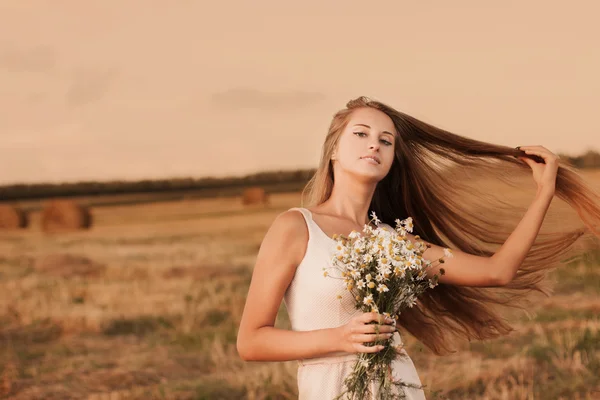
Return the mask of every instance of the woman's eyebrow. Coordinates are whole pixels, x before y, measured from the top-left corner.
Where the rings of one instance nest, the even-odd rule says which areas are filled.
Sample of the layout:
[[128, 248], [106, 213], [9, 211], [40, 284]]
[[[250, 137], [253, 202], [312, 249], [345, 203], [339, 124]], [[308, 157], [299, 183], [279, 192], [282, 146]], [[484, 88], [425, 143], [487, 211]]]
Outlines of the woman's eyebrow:
[[[356, 124], [353, 126], [362, 126], [370, 129], [371, 127], [369, 125], [363, 124]], [[383, 131], [382, 133], [388, 134], [394, 136], [395, 136], [394, 134], [387, 131]]]

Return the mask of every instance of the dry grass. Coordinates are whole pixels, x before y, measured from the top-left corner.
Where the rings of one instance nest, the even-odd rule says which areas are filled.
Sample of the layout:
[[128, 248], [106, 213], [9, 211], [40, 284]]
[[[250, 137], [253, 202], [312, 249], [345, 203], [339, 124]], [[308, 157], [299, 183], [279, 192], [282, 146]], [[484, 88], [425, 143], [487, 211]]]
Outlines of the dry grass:
[[[46, 237], [37, 229], [0, 233], [0, 399], [296, 399], [295, 363], [243, 363], [236, 354], [235, 338], [258, 246], [271, 221], [282, 211], [299, 204], [299, 194], [273, 195], [268, 207], [246, 209], [239, 199], [198, 200], [94, 209], [94, 229]], [[409, 352], [418, 369], [430, 399], [600, 399], [600, 258], [596, 257], [557, 273], [557, 295], [542, 301], [535, 317], [514, 316], [517, 330], [507, 337], [484, 343], [472, 343], [451, 357], [434, 357], [417, 341], [405, 334]], [[278, 316], [277, 326], [290, 326], [283, 306]], [[600, 186], [600, 173], [589, 178]]]

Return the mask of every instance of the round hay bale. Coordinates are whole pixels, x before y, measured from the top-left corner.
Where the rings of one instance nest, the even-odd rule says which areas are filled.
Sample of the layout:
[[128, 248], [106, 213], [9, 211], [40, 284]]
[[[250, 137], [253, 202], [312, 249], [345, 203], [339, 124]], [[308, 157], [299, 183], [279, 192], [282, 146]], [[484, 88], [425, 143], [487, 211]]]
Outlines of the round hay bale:
[[0, 229], [4, 230], [15, 229], [20, 229], [28, 227], [28, 216], [25, 212], [18, 208], [11, 205], [5, 204], [0, 204]]
[[41, 222], [42, 230], [46, 232], [71, 231], [76, 230], [89, 229], [92, 224], [92, 216], [89, 208], [68, 200], [56, 200], [50, 202], [44, 206], [41, 215]]
[[242, 196], [242, 203], [245, 205], [263, 204], [264, 205], [268, 204], [269, 200], [268, 195], [263, 188], [257, 187], [252, 187], [244, 190]]

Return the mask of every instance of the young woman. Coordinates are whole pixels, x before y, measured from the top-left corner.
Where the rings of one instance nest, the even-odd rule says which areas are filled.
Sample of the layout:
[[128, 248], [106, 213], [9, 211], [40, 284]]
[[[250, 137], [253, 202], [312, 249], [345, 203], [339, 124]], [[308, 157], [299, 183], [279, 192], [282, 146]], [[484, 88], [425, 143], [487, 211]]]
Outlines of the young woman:
[[[524, 146], [514, 149], [469, 139], [434, 127], [376, 101], [360, 96], [335, 115], [326, 136], [319, 168], [307, 186], [310, 191], [310, 208], [293, 208], [278, 215], [267, 232], [258, 254], [238, 334], [237, 347], [242, 359], [250, 361], [274, 361], [299, 360], [298, 387], [300, 399], [332, 399], [344, 391], [344, 378], [351, 370], [356, 353], [381, 351], [382, 347], [364, 345], [377, 339], [374, 320], [380, 324], [379, 335], [401, 340], [393, 322], [373, 313], [353, 312], [353, 299], [340, 280], [323, 278], [323, 267], [329, 265], [334, 233], [346, 235], [353, 230], [362, 231], [372, 210], [387, 225], [395, 226], [394, 220], [412, 216], [414, 223], [414, 233], [431, 246], [422, 256], [433, 261], [444, 255], [443, 247], [453, 248], [453, 257], [446, 260], [440, 285], [422, 295], [416, 306], [401, 313], [396, 324], [408, 331], [437, 354], [449, 353], [456, 339], [488, 339], [509, 333], [512, 329], [495, 309], [497, 305], [523, 307], [531, 291], [544, 291], [544, 278], [549, 269], [557, 266], [567, 253], [572, 254], [573, 243], [584, 234], [600, 235], [596, 223], [600, 221], [600, 201], [557, 156], [542, 146]], [[497, 214], [477, 214], [461, 201], [460, 182], [450, 180], [451, 172], [469, 168], [489, 180], [506, 173], [505, 168], [531, 168], [537, 190], [527, 210], [512, 232], [503, 235]], [[553, 235], [544, 241], [538, 233], [554, 195], [566, 200], [578, 213], [586, 227]], [[412, 362], [406, 354], [393, 364], [393, 376], [419, 387], [421, 382]], [[274, 323], [282, 298], [287, 308], [293, 330], [275, 329]], [[425, 399], [424, 390], [415, 388], [406, 388], [407, 399]], [[486, 250], [484, 244], [499, 246], [495, 251]]]

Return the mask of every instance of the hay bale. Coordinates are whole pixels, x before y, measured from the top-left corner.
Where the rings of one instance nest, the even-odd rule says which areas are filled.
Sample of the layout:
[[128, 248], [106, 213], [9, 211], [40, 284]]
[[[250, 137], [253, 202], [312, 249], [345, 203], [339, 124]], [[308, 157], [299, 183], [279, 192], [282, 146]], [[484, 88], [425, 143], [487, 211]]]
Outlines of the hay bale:
[[28, 216], [25, 212], [18, 208], [14, 206], [7, 204], [0, 204], [0, 229], [4, 230], [13, 229], [20, 229], [28, 227]]
[[74, 230], [89, 229], [92, 224], [92, 216], [89, 208], [68, 200], [54, 200], [45, 205], [41, 215], [41, 220], [42, 230], [46, 232], [70, 231]]
[[242, 196], [242, 203], [245, 205], [261, 204], [266, 205], [269, 203], [268, 195], [263, 188], [257, 187], [252, 187], [244, 190]]

